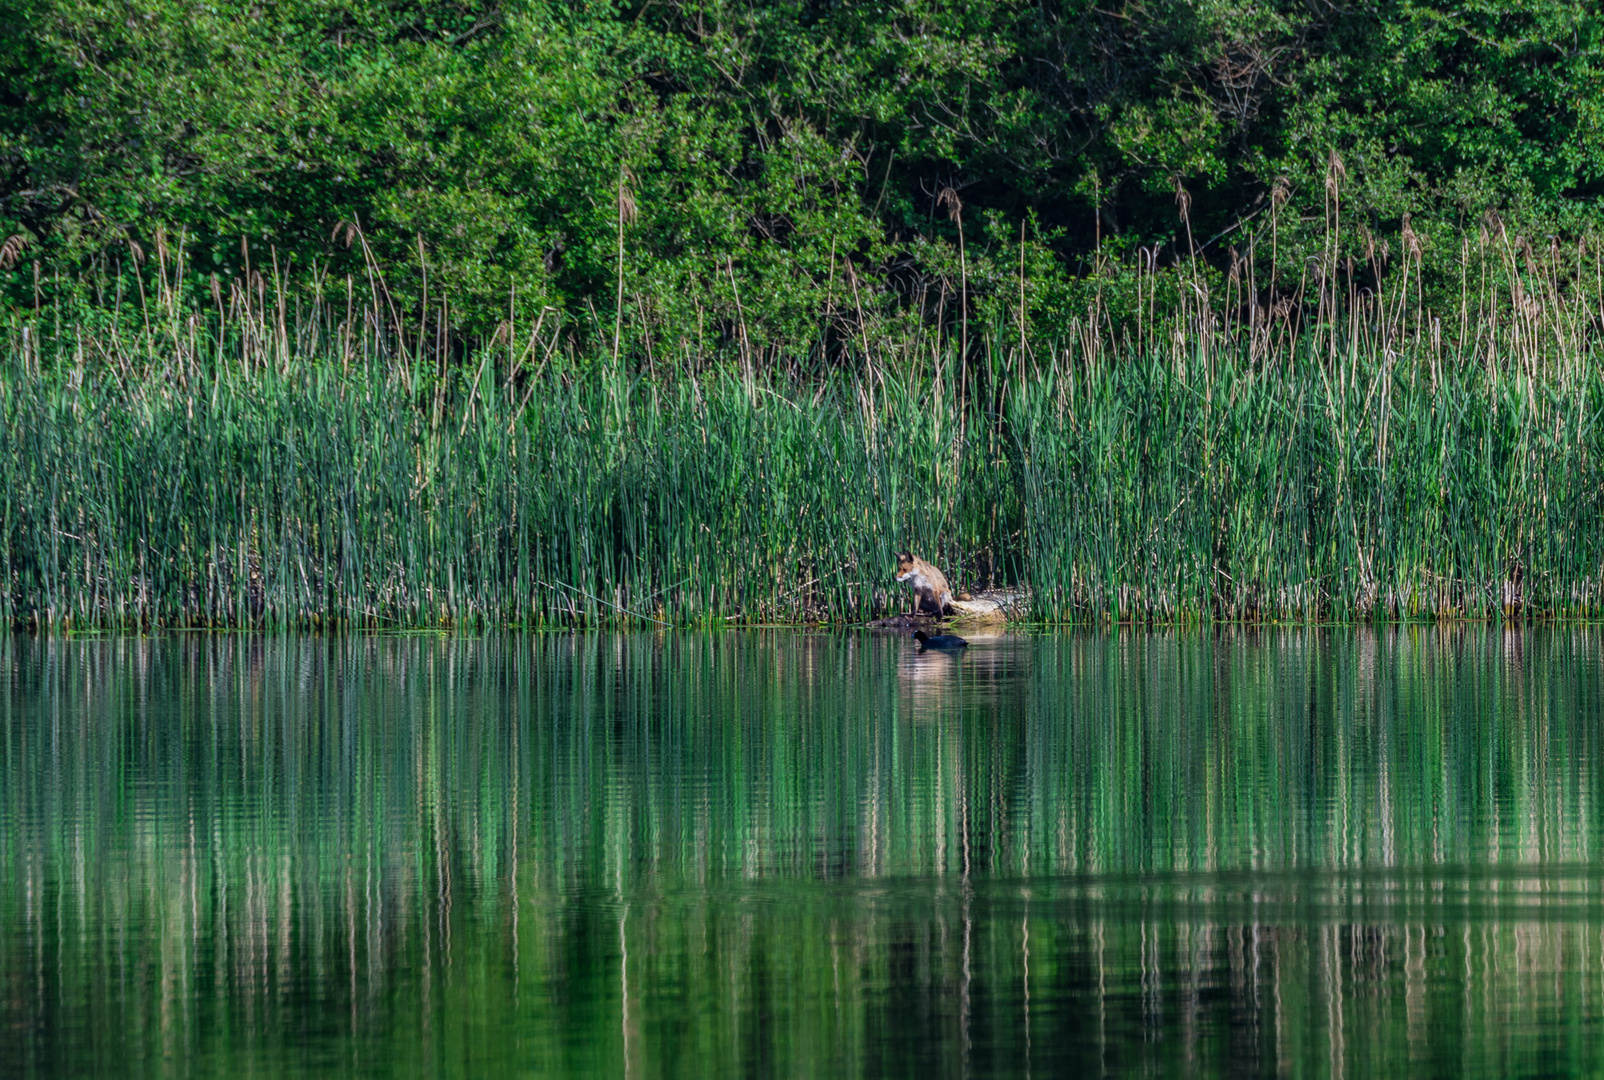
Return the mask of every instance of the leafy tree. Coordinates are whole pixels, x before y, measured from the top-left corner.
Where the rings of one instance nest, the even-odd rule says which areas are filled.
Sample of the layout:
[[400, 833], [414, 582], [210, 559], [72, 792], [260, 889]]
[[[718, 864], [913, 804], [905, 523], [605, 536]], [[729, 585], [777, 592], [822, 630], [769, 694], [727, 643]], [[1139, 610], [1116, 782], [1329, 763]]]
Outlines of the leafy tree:
[[999, 310], [1023, 256], [1036, 294], [1048, 306], [1066, 304], [1089, 269], [1155, 244], [1166, 260], [1226, 261], [1228, 246], [1275, 211], [1281, 243], [1309, 251], [1326, 242], [1332, 200], [1369, 235], [1397, 234], [1406, 216], [1438, 252], [1490, 209], [1528, 229], [1580, 233], [1597, 225], [1604, 185], [1604, 15], [1580, 0], [1358, 3], [1353, 0], [891, 1], [876, 5], [812, 1], [661, 0], [652, 4], [471, 0], [448, 4], [295, 0], [264, 6], [232, 0], [6, 0], [0, 7], [0, 215], [12, 294], [32, 297], [34, 258], [58, 293], [129, 273], [155, 246], [184, 244], [195, 279], [286, 265], [335, 276], [378, 268], [402, 307], [449, 303], [449, 324], [484, 333], [509, 309], [556, 308], [597, 341], [625, 326], [638, 347], [692, 355], [729, 342], [847, 340], [859, 317], [958, 318], [960, 295], [974, 317]]

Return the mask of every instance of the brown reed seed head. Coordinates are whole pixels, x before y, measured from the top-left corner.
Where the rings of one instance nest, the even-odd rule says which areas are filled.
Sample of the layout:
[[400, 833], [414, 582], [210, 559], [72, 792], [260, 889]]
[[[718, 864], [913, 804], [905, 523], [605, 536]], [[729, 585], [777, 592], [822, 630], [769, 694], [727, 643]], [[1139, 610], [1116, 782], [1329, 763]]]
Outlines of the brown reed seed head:
[[11, 269], [20, 257], [22, 253], [31, 242], [31, 238], [27, 234], [19, 232], [7, 238], [0, 246], [0, 269]]

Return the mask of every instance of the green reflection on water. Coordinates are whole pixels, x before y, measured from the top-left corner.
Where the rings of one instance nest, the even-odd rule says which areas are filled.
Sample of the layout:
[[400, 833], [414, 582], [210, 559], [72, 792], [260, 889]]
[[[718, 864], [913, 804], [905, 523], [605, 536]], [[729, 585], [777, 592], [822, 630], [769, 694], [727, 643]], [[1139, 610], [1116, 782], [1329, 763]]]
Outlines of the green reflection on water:
[[1512, 632], [1469, 629], [994, 638], [960, 656], [913, 654], [902, 638], [776, 633], [492, 638], [12, 640], [1, 645], [0, 1074], [295, 1071], [422, 1074], [1084, 1074], [1302, 1074], [1594, 1072], [1604, 1068], [1604, 865], [1600, 859], [1604, 637], [1591, 628]]

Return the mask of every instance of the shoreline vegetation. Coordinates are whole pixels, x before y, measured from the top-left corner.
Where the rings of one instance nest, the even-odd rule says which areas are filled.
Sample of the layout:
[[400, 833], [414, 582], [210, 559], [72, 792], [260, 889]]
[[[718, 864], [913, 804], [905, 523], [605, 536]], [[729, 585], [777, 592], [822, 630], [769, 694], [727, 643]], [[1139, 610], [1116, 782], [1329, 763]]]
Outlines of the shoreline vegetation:
[[1263, 285], [1273, 254], [1250, 235], [1227, 273], [1142, 261], [1117, 273], [1136, 299], [1116, 317], [1097, 295], [1057, 340], [1033, 342], [1022, 307], [984, 324], [880, 332], [867, 322], [797, 353], [737, 339], [724, 355], [660, 352], [615, 324], [610, 339], [572, 335], [556, 312], [527, 326], [506, 319], [478, 343], [452, 333], [447, 301], [398, 310], [378, 267], [338, 282], [275, 268], [188, 289], [181, 246], [161, 244], [101, 322], [45, 307], [9, 311], [0, 363], [0, 619], [31, 629], [234, 627], [326, 629], [860, 622], [908, 607], [892, 578], [893, 552], [909, 548], [942, 566], [956, 587], [1026, 589], [1036, 623], [1594, 618], [1604, 586], [1604, 373], [1598, 362], [1604, 267], [1597, 245], [1539, 248], [1491, 223], [1462, 239], [1458, 306], [1435, 312], [1420, 293], [1422, 250], [1404, 243], [1396, 260], [1308, 259], [1296, 292]]
[[867, 5], [671, 0], [646, 5], [473, 0], [451, 5], [34, 0], [0, 14], [0, 68], [13, 88], [0, 118], [0, 620], [20, 628], [323, 628], [860, 623], [910, 606], [892, 579], [893, 553], [909, 549], [942, 567], [955, 588], [1024, 594], [1042, 624], [1594, 618], [1603, 586], [1604, 94], [1604, 15], [1580, 0], [1504, 5], [1259, 2], [1041, 5], [942, 0]]

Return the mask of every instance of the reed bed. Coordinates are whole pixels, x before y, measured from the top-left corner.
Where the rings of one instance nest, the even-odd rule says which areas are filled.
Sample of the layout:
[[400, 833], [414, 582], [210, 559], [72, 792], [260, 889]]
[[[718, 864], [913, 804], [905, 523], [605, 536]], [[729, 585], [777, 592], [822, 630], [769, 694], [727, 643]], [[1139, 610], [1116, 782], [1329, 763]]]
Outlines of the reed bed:
[[[865, 618], [885, 606], [894, 546], [932, 551], [974, 541], [981, 514], [958, 495], [1007, 489], [932, 395], [887, 379], [874, 390], [842, 382], [793, 399], [732, 376], [712, 375], [664, 387], [612, 375], [540, 379], [514, 417], [494, 398], [447, 410], [437, 424], [383, 376], [308, 363], [291, 372], [154, 388], [130, 400], [95, 386], [9, 372], [0, 404], [3, 425], [5, 617], [17, 623], [71, 626], [390, 627], [744, 621]], [[946, 442], [953, 450], [933, 458], [907, 449]]]
[[1024, 381], [1009, 415], [1019, 443], [1028, 533], [1024, 563], [1039, 614], [1065, 620], [1348, 619], [1427, 616], [1494, 617], [1597, 613], [1604, 555], [1604, 439], [1599, 428], [1604, 386], [1597, 369], [1544, 375], [1465, 365], [1435, 368], [1423, 360], [1360, 352], [1340, 379], [1304, 356], [1267, 368], [1228, 361], [1191, 373], [1149, 358], [1061, 367], [1046, 378]]
[[794, 362], [746, 343], [723, 363], [594, 341], [587, 350], [553, 314], [469, 348], [449, 335], [449, 308], [399, 314], [374, 267], [365, 302], [318, 279], [300, 291], [279, 271], [211, 289], [208, 309], [181, 296], [182, 252], [159, 252], [149, 293], [102, 327], [68, 325], [48, 308], [12, 313], [0, 358], [0, 618], [30, 627], [374, 628], [859, 621], [906, 605], [891, 577], [893, 551], [909, 547], [947, 566], [956, 586], [1022, 585], [1040, 622], [1595, 617], [1604, 580], [1604, 377], [1598, 364], [1604, 273], [1597, 254], [1547, 251], [1484, 230], [1479, 250], [1465, 243], [1458, 310], [1435, 315], [1424, 297], [1418, 244], [1390, 272], [1331, 257], [1306, 264], [1296, 291], [1258, 284], [1252, 248], [1226, 271], [1142, 266], [1119, 317], [1100, 291], [1054, 343], [1035, 343], [1012, 313], [961, 338], [852, 335], [852, 346]]

